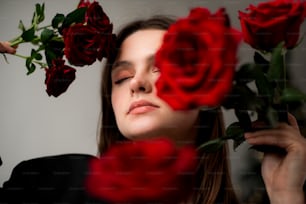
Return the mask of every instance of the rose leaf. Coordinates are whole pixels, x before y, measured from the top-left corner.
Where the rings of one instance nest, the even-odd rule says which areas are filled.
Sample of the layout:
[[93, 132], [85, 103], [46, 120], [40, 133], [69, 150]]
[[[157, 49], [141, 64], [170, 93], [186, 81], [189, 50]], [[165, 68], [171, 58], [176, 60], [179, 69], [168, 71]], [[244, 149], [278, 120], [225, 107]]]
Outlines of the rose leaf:
[[35, 28], [32, 26], [31, 28], [23, 32], [21, 36], [24, 41], [27, 42], [31, 42], [35, 37]]
[[79, 23], [84, 21], [85, 15], [87, 8], [85, 7], [81, 7], [83, 8], [79, 8], [73, 11], [67, 15], [63, 22], [62, 29], [67, 27], [74, 23]]
[[284, 89], [280, 98], [282, 103], [286, 103], [295, 102], [305, 101], [306, 99], [306, 94], [297, 89], [290, 87], [292, 88], [286, 88]]
[[41, 33], [41, 37], [40, 37], [42, 42], [45, 43], [49, 40], [54, 36], [54, 31], [49, 29], [44, 29]]
[[226, 141], [220, 138], [216, 138], [218, 139], [211, 140], [203, 144], [198, 147], [198, 150], [201, 150], [208, 153], [212, 152], [216, 152], [217, 151], [224, 145], [225, 142]]
[[269, 69], [267, 74], [269, 79], [274, 80], [278, 80], [282, 78], [283, 76], [283, 71], [284, 65], [283, 56], [282, 51], [283, 53], [284, 42], [281, 42], [277, 47], [273, 49], [270, 64]]
[[56, 14], [52, 20], [52, 23], [51, 24], [53, 28], [59, 28], [60, 26], [63, 22], [65, 18], [64, 14]]

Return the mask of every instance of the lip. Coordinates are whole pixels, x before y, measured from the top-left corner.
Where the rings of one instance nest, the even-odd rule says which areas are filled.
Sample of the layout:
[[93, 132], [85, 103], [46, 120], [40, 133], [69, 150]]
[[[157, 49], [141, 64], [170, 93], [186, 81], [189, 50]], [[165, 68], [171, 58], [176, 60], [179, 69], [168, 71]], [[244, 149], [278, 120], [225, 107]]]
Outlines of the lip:
[[144, 100], [138, 100], [140, 101], [136, 101], [131, 104], [127, 113], [128, 114], [139, 114], [151, 111], [157, 108], [159, 108], [160, 107], [148, 101]]

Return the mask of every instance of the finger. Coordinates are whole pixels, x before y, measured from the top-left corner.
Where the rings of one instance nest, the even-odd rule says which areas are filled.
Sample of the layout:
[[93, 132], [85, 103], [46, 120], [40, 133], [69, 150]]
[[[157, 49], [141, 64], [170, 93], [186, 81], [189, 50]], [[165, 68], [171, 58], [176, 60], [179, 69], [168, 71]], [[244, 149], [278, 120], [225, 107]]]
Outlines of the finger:
[[0, 52], [3, 53], [5, 52], [5, 46], [2, 41], [1, 43], [0, 41]]
[[9, 42], [4, 42], [6, 49], [7, 53], [14, 54], [16, 53], [16, 50], [13, 46], [12, 48]]
[[299, 130], [299, 128], [296, 118], [290, 113], [288, 113], [288, 121], [291, 126], [298, 130]]
[[298, 143], [298, 137], [294, 137], [295, 133], [291, 131], [286, 130], [282, 129], [281, 130], [277, 129], [269, 129], [271, 130], [266, 130], [258, 131], [251, 133], [247, 133], [246, 132], [245, 137], [248, 143], [252, 145], [267, 145], [276, 146], [282, 148], [287, 149], [293, 144]]
[[16, 50], [18, 47], [18, 45], [13, 45], [15, 46], [10, 46], [12, 47]]
[[11, 47], [9, 42], [0, 42], [0, 52], [5, 53], [14, 54], [16, 53], [16, 49], [12, 47]]

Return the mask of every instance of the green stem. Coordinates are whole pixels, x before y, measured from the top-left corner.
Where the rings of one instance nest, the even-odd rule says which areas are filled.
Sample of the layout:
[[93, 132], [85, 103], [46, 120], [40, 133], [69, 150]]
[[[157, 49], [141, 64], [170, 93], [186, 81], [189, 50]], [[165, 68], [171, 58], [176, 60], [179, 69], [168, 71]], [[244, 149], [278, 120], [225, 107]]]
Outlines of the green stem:
[[[19, 36], [9, 41], [11, 46], [16, 46], [20, 44], [25, 42], [21, 36]], [[36, 31], [39, 31], [49, 27], [51, 27], [51, 25], [47, 25], [39, 28], [35, 28]]]
[[16, 53], [12, 55], [19, 57], [23, 59], [27, 59], [28, 57], [29, 56], [24, 56]]
[[51, 27], [53, 25], [46, 25], [48, 26], [44, 26], [36, 29], [38, 31], [43, 30], [43, 29]]
[[284, 90], [287, 86], [286, 85], [287, 78], [286, 63], [286, 54], [284, 54], [283, 57], [283, 77], [284, 81], [283, 84], [283, 88]]
[[[286, 54], [284, 53], [282, 58], [283, 62], [283, 65], [282, 76], [281, 76], [283, 80], [280, 85], [281, 91], [281, 96], [283, 93], [284, 89], [286, 89], [287, 85], [287, 79], [286, 62]], [[278, 115], [280, 123], [281, 122], [287, 122], [288, 124], [288, 117], [287, 113], [288, 111], [288, 105], [286, 104], [281, 104], [280, 106], [280, 110], [278, 110]]]
[[[47, 67], [47, 64], [36, 60], [33, 60], [32, 62], [37, 64], [41, 66], [43, 68]], [[28, 56], [24, 56], [16, 53], [14, 54], [13, 55], [23, 59], [26, 59], [30, 57]]]
[[14, 46], [18, 46], [16, 45], [20, 44], [24, 42], [22, 37], [20, 36], [14, 39], [9, 41], [11, 46], [13, 47]]

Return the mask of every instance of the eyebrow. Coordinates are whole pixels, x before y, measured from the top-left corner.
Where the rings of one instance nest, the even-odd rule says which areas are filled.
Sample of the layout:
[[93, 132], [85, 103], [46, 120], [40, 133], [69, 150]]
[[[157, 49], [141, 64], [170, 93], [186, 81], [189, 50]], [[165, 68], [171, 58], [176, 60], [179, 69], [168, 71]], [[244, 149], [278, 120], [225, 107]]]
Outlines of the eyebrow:
[[155, 55], [153, 54], [147, 57], [147, 62], [150, 62], [148, 63], [153, 64], [155, 60]]
[[[126, 60], [121, 60], [123, 61], [117, 61], [113, 64], [112, 68], [112, 72], [113, 71], [119, 67], [128, 67], [132, 66], [133, 62], [132, 64], [131, 62]], [[151, 55], [149, 55], [146, 59], [147, 62], [151, 64], [153, 64], [155, 60], [155, 55], [153, 54]]]
[[113, 64], [112, 69], [112, 71], [119, 67], [126, 67], [127, 66], [128, 67], [132, 65], [132, 63], [128, 61], [124, 60], [122, 61], [117, 61]]

